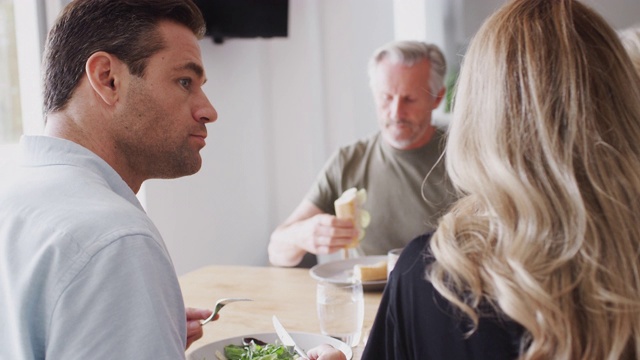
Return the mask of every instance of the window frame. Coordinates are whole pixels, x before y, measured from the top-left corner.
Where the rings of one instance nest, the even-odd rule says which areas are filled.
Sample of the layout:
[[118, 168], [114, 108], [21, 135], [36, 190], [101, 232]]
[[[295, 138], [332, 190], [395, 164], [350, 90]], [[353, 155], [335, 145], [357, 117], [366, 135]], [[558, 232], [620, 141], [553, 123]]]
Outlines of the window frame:
[[[20, 97], [23, 134], [33, 135], [42, 134], [44, 127], [44, 118], [42, 112], [42, 106], [43, 100], [42, 91], [41, 66], [45, 40], [49, 28], [64, 5], [69, 0], [13, 0], [13, 6], [17, 52], [18, 62], [18, 72], [20, 87], [19, 91]], [[18, 155], [18, 143], [0, 145], [0, 165], [14, 160]]]

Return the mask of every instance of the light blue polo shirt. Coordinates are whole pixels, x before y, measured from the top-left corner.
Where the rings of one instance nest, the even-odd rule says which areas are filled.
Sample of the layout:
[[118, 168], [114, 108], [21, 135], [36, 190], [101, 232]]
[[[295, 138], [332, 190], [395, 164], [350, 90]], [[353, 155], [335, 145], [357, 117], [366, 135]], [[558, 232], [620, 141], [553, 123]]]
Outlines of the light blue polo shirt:
[[0, 179], [0, 359], [185, 359], [186, 319], [182, 295], [173, 265], [161, 236], [143, 209], [133, 192], [116, 172], [104, 161], [86, 148], [66, 140], [42, 136], [25, 136], [21, 141], [22, 158], [16, 168], [2, 170]]

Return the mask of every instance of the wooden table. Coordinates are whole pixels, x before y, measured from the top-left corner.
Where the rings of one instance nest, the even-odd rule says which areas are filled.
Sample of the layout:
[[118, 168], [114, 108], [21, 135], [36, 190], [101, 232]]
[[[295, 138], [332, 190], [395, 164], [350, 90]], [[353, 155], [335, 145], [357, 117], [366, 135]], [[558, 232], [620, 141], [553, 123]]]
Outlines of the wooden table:
[[[239, 302], [227, 306], [221, 311], [219, 320], [206, 324], [204, 330], [204, 336], [190, 347], [186, 354], [208, 343], [231, 337], [254, 333], [273, 332], [272, 316], [276, 315], [289, 332], [303, 332], [320, 333], [315, 304], [316, 282], [310, 275], [308, 269], [267, 267], [233, 266], [214, 265], [202, 268], [179, 277], [186, 307], [211, 308], [217, 299], [228, 297], [245, 297], [253, 299], [253, 302]], [[365, 292], [365, 311], [363, 331], [363, 339], [368, 335], [381, 299], [381, 292]], [[363, 341], [354, 350], [354, 359], [359, 360], [363, 348]]]

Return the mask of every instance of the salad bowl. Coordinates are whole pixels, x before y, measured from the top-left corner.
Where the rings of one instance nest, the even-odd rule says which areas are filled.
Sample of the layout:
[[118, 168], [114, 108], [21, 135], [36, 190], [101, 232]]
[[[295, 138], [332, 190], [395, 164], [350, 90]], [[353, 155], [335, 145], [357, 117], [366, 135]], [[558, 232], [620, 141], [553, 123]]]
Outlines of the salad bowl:
[[[224, 356], [224, 347], [228, 345], [242, 345], [243, 338], [254, 338], [270, 344], [281, 344], [276, 333], [263, 333], [249, 334], [225, 339], [207, 344], [193, 351], [187, 356], [187, 360], [222, 360], [226, 359], [225, 357], [219, 358], [220, 355]], [[321, 344], [329, 344], [340, 350], [346, 355], [347, 359], [352, 359], [353, 355], [352, 348], [343, 342], [328, 336], [313, 333], [297, 332], [291, 332], [290, 334], [298, 345], [306, 351]]]

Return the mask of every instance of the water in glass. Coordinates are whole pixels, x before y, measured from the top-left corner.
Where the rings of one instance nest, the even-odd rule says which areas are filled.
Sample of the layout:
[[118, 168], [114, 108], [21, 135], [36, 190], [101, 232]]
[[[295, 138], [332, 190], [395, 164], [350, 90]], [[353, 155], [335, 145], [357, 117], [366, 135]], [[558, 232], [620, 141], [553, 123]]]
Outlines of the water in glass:
[[330, 336], [338, 339], [353, 347], [358, 345], [361, 336], [364, 317], [364, 303], [363, 292], [361, 283], [347, 284], [334, 284], [327, 282], [319, 282], [317, 286], [317, 310], [322, 334]]

